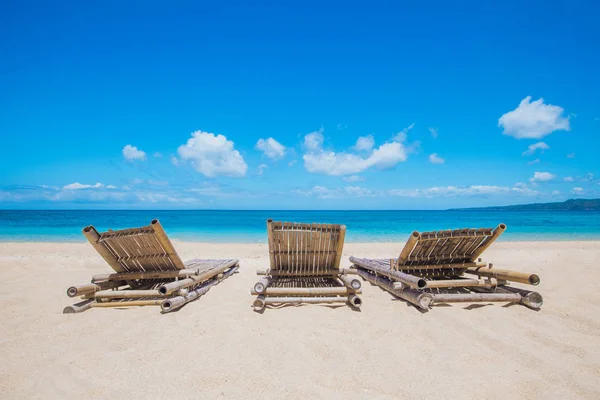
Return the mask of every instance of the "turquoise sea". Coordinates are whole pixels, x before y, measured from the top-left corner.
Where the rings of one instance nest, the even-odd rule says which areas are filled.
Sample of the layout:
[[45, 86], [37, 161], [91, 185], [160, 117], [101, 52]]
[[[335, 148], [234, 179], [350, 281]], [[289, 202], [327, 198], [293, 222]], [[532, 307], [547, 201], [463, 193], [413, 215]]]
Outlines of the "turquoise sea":
[[54, 241], [85, 242], [81, 229], [85, 226], [92, 224], [99, 230], [128, 228], [148, 225], [152, 219], [158, 218], [171, 238], [189, 241], [266, 243], [265, 219], [301, 222], [339, 223], [347, 226], [346, 240], [350, 242], [376, 242], [405, 241], [412, 230], [425, 231], [431, 230], [486, 227], [494, 227], [501, 223], [507, 224], [507, 230], [500, 240], [600, 240], [600, 212], [590, 211], [483, 211], [479, 210], [459, 211], [237, 211], [225, 210], [179, 211], [66, 211], [0, 211], [0, 241]]

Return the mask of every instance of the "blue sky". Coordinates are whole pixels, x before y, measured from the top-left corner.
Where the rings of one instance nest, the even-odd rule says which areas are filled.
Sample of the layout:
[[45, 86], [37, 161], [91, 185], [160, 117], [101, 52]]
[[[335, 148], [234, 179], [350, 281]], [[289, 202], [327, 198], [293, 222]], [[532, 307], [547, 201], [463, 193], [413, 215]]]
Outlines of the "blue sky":
[[368, 2], [368, 6], [349, 2], [275, 2], [269, 3], [133, 2], [22, 2], [0, 3], [0, 138], [0, 208], [112, 208], [349, 209], [434, 209], [553, 201], [599, 196], [600, 66], [600, 4], [590, 1], [417, 2]]

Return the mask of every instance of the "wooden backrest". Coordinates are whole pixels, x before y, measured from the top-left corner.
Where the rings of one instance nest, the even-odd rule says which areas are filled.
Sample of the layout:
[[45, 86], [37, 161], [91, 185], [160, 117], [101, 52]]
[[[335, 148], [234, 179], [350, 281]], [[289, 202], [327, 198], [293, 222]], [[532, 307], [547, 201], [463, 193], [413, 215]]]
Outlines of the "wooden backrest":
[[165, 271], [183, 269], [184, 265], [167, 236], [159, 221], [154, 219], [149, 226], [104, 232], [100, 233], [92, 226], [85, 227], [82, 232], [88, 240], [113, 269], [117, 272]]
[[495, 229], [490, 228], [445, 230], [420, 233], [414, 231], [400, 254], [396, 264], [396, 269], [405, 269], [410, 267], [417, 270], [419, 266], [445, 264], [461, 264], [469, 262], [475, 262], [480, 255], [505, 231], [507, 225], [501, 224]]
[[308, 276], [329, 275], [339, 268], [345, 234], [345, 226], [334, 224], [300, 223], [286, 222], [267, 220], [270, 262], [270, 270], [277, 271], [280, 275], [301, 276]]

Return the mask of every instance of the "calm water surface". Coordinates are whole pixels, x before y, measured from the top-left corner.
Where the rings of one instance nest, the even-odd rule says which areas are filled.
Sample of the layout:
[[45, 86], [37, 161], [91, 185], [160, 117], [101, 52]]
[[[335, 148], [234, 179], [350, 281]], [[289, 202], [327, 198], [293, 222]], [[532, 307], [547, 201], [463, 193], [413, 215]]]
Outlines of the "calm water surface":
[[59, 211], [0, 211], [0, 241], [62, 241], [81, 242], [86, 241], [80, 231], [83, 227], [91, 224], [101, 231], [111, 228], [116, 229], [148, 225], [152, 219], [158, 218], [171, 238], [189, 241], [266, 243], [265, 224], [266, 219], [303, 222], [341, 223], [347, 226], [346, 241], [353, 242], [404, 241], [413, 230], [424, 231], [433, 230], [484, 227], [494, 227], [501, 223], [507, 224], [508, 228], [500, 240], [600, 240], [600, 212], [512, 211], [228, 211], [205, 210], [201, 211]]

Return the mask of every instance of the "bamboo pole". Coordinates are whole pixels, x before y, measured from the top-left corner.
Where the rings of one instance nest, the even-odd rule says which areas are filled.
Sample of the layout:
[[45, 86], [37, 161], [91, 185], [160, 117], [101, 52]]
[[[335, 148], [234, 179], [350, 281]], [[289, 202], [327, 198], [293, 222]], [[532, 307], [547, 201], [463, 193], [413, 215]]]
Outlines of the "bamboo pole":
[[207, 271], [203, 271], [200, 275], [196, 276], [191, 276], [185, 279], [168, 283], [163, 285], [158, 288], [159, 292], [164, 295], [168, 295], [177, 290], [191, 286], [195, 285], [215, 276], [224, 271], [237, 264], [239, 260], [230, 260], [230, 261]]
[[439, 303], [464, 302], [521, 302], [522, 296], [517, 293], [499, 293], [455, 293], [433, 294], [434, 304]]
[[66, 307], [63, 309], [63, 313], [65, 314], [80, 313], [85, 311], [91, 308], [93, 300], [89, 299]]
[[508, 282], [504, 280], [498, 280], [495, 278], [490, 278], [488, 279], [464, 279], [442, 280], [431, 280], [427, 281], [427, 288], [443, 288], [466, 287], [495, 287], [499, 285], [504, 285]]
[[353, 290], [359, 290], [361, 287], [361, 283], [359, 279], [357, 278], [351, 277], [347, 275], [341, 275], [339, 278], [346, 287]]
[[335, 269], [339, 269], [339, 267], [343, 251], [343, 247], [345, 238], [346, 227], [347, 226], [343, 225], [339, 227], [339, 234], [336, 249], [336, 255], [334, 261], [333, 268]]
[[521, 303], [526, 306], [532, 309], [537, 310], [541, 309], [543, 302], [543, 297], [538, 292], [530, 291], [513, 287], [505, 286], [501, 288], [511, 292], [520, 294], [522, 298]]
[[344, 275], [348, 275], [352, 274], [355, 275], [357, 274], [357, 272], [356, 268], [345, 268], [341, 270], [341, 273]]
[[[472, 267], [486, 267], [488, 264], [485, 262], [467, 262], [463, 263], [452, 263], [430, 264], [425, 264], [421, 265], [417, 264], [404, 265], [399, 267], [398, 270], [404, 271], [409, 270], [421, 270], [444, 269], [464, 269]], [[392, 259], [392, 265], [394, 265], [394, 259]]]
[[420, 233], [416, 231], [413, 231], [406, 243], [397, 260], [395, 267], [396, 270], [400, 269], [405, 264], [409, 257], [417, 242], [420, 238]]
[[389, 269], [385, 269], [375, 263], [371, 260], [365, 259], [358, 259], [354, 257], [350, 257], [350, 261], [361, 268], [366, 269], [372, 270], [378, 274], [383, 275], [387, 277], [404, 283], [412, 288], [421, 289], [427, 287], [427, 282], [425, 279], [401, 272]]
[[506, 230], [506, 225], [501, 222], [494, 230], [492, 234], [483, 245], [478, 248], [472, 253], [470, 257], [471, 261], [477, 260], [482, 253]]
[[352, 294], [348, 296], [348, 301], [350, 305], [358, 309], [362, 306], [362, 301], [360, 297], [354, 294]]
[[132, 272], [117, 273], [109, 274], [101, 274], [92, 276], [92, 281], [93, 283], [97, 282], [119, 280], [127, 280], [150, 279], [186, 278], [193, 275], [197, 275], [202, 271], [198, 269], [182, 269], [184, 270], [164, 271]]
[[281, 304], [285, 303], [292, 304], [308, 304], [331, 303], [346, 303], [349, 299], [346, 297], [265, 297], [264, 301], [266, 305], [273, 304]]
[[489, 268], [468, 268], [465, 272], [470, 274], [477, 275], [481, 277], [488, 277], [500, 279], [522, 283], [536, 286], [540, 283], [540, 279], [538, 275], [534, 274], [527, 273], [508, 270], [503, 269]]
[[92, 293], [108, 289], [116, 288], [123, 285], [126, 285], [126, 283], [122, 281], [113, 281], [111, 282], [100, 282], [96, 284], [92, 283], [78, 286], [72, 286], [67, 289], [67, 295], [70, 297], [74, 297]]
[[264, 295], [260, 295], [254, 300], [253, 305], [253, 307], [255, 311], [259, 311], [265, 308], [266, 304]]
[[[322, 277], [337, 276], [344, 271], [337, 269], [314, 271], [310, 270], [298, 271], [278, 270], [270, 269], [257, 269], [257, 275], [261, 276], [265, 275], [275, 277], [299, 277], [303, 276], [310, 277]], [[353, 273], [350, 269], [348, 273]]]
[[433, 301], [433, 296], [429, 293], [425, 293], [406, 287], [402, 289], [398, 289], [394, 288], [393, 282], [389, 280], [370, 273], [365, 270], [359, 269], [357, 274], [371, 283], [380, 287], [398, 297], [422, 309], [427, 310]]
[[157, 218], [151, 221], [151, 227], [154, 231], [157, 239], [159, 243], [162, 247], [164, 251], [168, 254], [170, 259], [178, 270], [186, 269], [185, 268], [184, 264], [178, 255], [173, 246], [162, 226]]
[[[313, 296], [336, 295], [342, 295], [347, 296], [349, 293], [349, 289], [343, 286], [341, 287], [319, 287], [311, 288], [289, 287], [275, 288], [277, 287], [268, 287], [261, 293], [252, 290], [251, 294], [255, 295], [262, 294], [269, 296], [280, 296], [284, 295], [293, 296]], [[351, 290], [355, 293], [360, 293], [360, 290]]]
[[220, 277], [205, 283], [196, 289], [189, 291], [186, 289], [182, 289], [179, 296], [164, 300], [161, 304], [161, 308], [164, 313], [169, 312], [181, 307], [186, 304], [194, 300], [208, 292], [211, 287], [226, 279], [238, 271], [239, 267], [237, 265], [222, 274]]
[[165, 297], [157, 290], [108, 290], [106, 291], [101, 291], [90, 294], [88, 294], [86, 298], [103, 299], [128, 299], [132, 298], [155, 297]]
[[267, 219], [267, 224], [266, 222], [267, 228], [268, 242], [269, 252], [270, 264], [270, 268], [276, 268], [275, 264], [274, 245], [273, 237], [272, 224], [273, 220], [271, 219]]
[[254, 291], [258, 293], [263, 293], [266, 288], [271, 284], [272, 280], [272, 278], [268, 277], [264, 277], [259, 280], [254, 286]]
[[159, 299], [152, 300], [145, 300], [123, 301], [99, 302], [95, 302], [91, 304], [91, 308], [108, 308], [123, 307], [146, 306], [155, 306], [160, 305], [165, 300]]
[[82, 232], [89, 242], [95, 249], [113, 269], [117, 272], [124, 272], [125, 270], [121, 264], [118, 261], [115, 255], [103, 244], [98, 242], [100, 238], [100, 235], [92, 225], [83, 228]]

